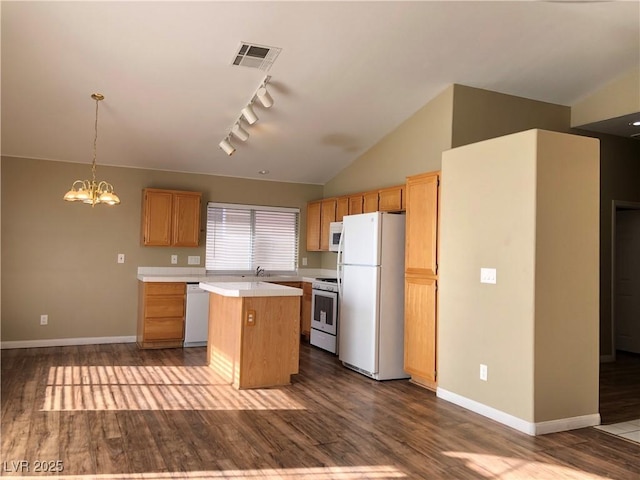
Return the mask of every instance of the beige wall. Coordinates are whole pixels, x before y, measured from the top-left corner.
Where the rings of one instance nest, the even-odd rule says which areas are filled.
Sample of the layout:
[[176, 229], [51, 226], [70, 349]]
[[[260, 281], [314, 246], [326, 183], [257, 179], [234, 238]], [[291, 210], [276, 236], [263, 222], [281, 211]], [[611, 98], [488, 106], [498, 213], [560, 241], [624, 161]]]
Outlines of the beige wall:
[[325, 185], [323, 195], [328, 197], [406, 183], [406, 176], [440, 169], [441, 152], [451, 147], [452, 110], [453, 98], [453, 86], [450, 86], [414, 114], [338, 174]]
[[[90, 165], [4, 157], [2, 161], [2, 302], [1, 339], [7, 341], [78, 337], [135, 336], [137, 297], [137, 266], [170, 266], [170, 254], [179, 254], [179, 266], [187, 266], [187, 255], [200, 255], [204, 267], [204, 235], [200, 248], [140, 247], [141, 192], [144, 187], [168, 188], [203, 192], [203, 216], [207, 201], [300, 207], [301, 211], [301, 257], [308, 257], [310, 267], [320, 267], [320, 254], [305, 251], [306, 202], [322, 195], [322, 187], [317, 185], [295, 184], [150, 170], [98, 166], [98, 177], [113, 183], [123, 203], [117, 207], [95, 206], [63, 202], [62, 197], [73, 181], [90, 175]], [[40, 314], [49, 314], [49, 326], [39, 326]], [[116, 264], [117, 253], [126, 254], [126, 264]]]
[[[535, 206], [535, 133], [528, 132], [450, 150], [443, 153], [440, 220], [438, 355], [438, 381], [439, 387], [528, 421], [533, 421], [534, 330]], [[497, 269], [497, 285], [479, 284], [481, 267]], [[479, 364], [488, 365], [488, 382], [479, 380]]]
[[[443, 154], [441, 204], [438, 364], [438, 387], [529, 422], [538, 422], [598, 413], [598, 340], [599, 156], [597, 142], [589, 138], [532, 130], [454, 149]], [[497, 268], [497, 284], [480, 284], [480, 267]], [[488, 382], [479, 380], [479, 363], [488, 365]]]
[[540, 131], [537, 144], [536, 235], [535, 306], [535, 422], [593, 414], [598, 412], [599, 385], [599, 209], [600, 171], [599, 144], [598, 139]]
[[454, 85], [452, 148], [473, 143], [500, 136], [519, 132], [535, 128], [561, 132], [569, 132], [571, 111], [569, 107], [529, 99], [461, 85]]
[[571, 112], [571, 125], [575, 127], [595, 122], [622, 116], [640, 111], [640, 68], [635, 68], [573, 105]]

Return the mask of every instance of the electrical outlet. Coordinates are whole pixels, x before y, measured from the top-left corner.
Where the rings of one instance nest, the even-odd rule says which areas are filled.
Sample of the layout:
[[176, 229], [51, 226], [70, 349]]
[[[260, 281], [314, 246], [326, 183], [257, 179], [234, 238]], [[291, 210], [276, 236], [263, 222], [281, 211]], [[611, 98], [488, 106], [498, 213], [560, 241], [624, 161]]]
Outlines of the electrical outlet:
[[488, 379], [488, 369], [487, 365], [483, 364], [480, 364], [480, 375], [479, 373], [480, 380], [487, 381]]
[[177, 264], [178, 262], [178, 256], [176, 255], [171, 255], [171, 264]]
[[126, 263], [125, 262], [125, 254], [120, 253], [117, 257], [117, 263], [122, 264]]
[[44, 314], [40, 316], [40, 325], [48, 325], [48, 315], [46, 314]]
[[256, 317], [256, 311], [254, 310], [248, 310], [247, 313], [246, 322], [247, 326], [253, 326], [255, 325]]
[[480, 282], [488, 284], [497, 284], [497, 270], [494, 268], [481, 268], [480, 275]]
[[307, 266], [307, 257], [303, 257], [302, 260], [302, 264], [303, 266]]
[[188, 256], [188, 264], [191, 265], [199, 265], [200, 263], [200, 256]]

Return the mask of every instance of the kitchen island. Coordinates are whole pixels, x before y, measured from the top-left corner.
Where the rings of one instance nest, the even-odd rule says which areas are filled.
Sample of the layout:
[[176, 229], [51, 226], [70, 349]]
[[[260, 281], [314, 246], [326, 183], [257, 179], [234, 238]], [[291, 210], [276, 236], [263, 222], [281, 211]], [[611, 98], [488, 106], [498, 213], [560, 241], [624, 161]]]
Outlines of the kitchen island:
[[198, 286], [209, 293], [209, 309], [207, 359], [209, 366], [237, 389], [269, 387], [290, 384], [290, 375], [298, 373], [299, 360], [300, 316], [300, 300], [302, 289], [258, 281], [254, 282], [201, 282]]

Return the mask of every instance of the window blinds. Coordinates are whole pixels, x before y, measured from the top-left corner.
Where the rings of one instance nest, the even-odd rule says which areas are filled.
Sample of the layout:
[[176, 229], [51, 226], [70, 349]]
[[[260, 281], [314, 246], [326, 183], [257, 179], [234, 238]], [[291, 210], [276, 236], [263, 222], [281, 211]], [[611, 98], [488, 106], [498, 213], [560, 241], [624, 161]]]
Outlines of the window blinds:
[[253, 272], [258, 267], [271, 271], [291, 272], [297, 269], [299, 229], [299, 209], [293, 208], [214, 203], [210, 202], [207, 207], [206, 260], [206, 269], [211, 271], [228, 272]]

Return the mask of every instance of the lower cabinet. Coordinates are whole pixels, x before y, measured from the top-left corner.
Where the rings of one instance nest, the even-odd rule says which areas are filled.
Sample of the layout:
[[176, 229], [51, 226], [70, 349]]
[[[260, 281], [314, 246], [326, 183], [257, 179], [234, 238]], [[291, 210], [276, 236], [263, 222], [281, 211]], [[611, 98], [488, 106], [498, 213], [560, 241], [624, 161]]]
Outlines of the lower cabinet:
[[436, 389], [436, 327], [437, 313], [436, 296], [437, 280], [433, 278], [407, 275], [405, 279], [405, 333], [404, 356], [404, 368], [414, 382], [431, 389]]
[[308, 282], [269, 282], [271, 283], [303, 289], [303, 295], [300, 304], [300, 334], [304, 336], [308, 339], [310, 335], [311, 315], [311, 294], [312, 284]]
[[303, 293], [301, 305], [301, 325], [300, 330], [302, 335], [309, 339], [310, 335], [311, 324], [312, 294], [312, 283], [308, 282], [303, 282]]
[[137, 331], [137, 344], [139, 348], [161, 348], [182, 347], [184, 339], [186, 293], [186, 284], [181, 282], [139, 282], [139, 307]]

